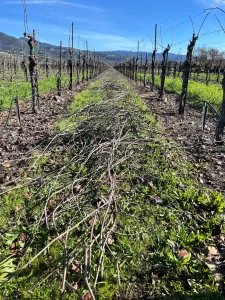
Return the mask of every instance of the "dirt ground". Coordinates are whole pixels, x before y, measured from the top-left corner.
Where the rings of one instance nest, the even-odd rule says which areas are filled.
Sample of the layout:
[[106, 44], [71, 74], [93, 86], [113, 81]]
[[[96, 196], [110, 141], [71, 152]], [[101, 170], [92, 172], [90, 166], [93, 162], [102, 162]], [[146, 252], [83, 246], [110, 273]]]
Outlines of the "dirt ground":
[[181, 149], [187, 160], [193, 164], [197, 171], [195, 173], [200, 185], [223, 192], [225, 191], [225, 145], [219, 145], [214, 142], [214, 136], [216, 124], [216, 120], [212, 116], [208, 115], [206, 120], [206, 124], [204, 132], [202, 130], [202, 111], [193, 107], [189, 104], [186, 105], [184, 117], [178, 114], [178, 104], [176, 101], [176, 96], [170, 94], [166, 96], [166, 101], [157, 101], [157, 92], [150, 92], [150, 87], [145, 88], [138, 86], [137, 89], [141, 98], [145, 101], [148, 106], [153, 112], [157, 120], [159, 121], [163, 128], [163, 136], [170, 141], [175, 141], [178, 148]]
[[[11, 183], [22, 171], [27, 161], [38, 144], [48, 138], [52, 134], [53, 124], [67, 114], [67, 109], [74, 99], [75, 95], [87, 87], [92, 81], [89, 81], [73, 87], [72, 91], [66, 89], [62, 90], [61, 96], [56, 96], [58, 91], [52, 91], [47, 95], [40, 98], [40, 110], [38, 114], [33, 114], [31, 108], [31, 103], [24, 103], [22, 101], [19, 105], [20, 107], [22, 128], [18, 127], [18, 122], [16, 116], [15, 110], [13, 107], [11, 118], [6, 130], [0, 132], [0, 190], [2, 189], [1, 185], [5, 185]], [[0, 112], [0, 131], [8, 115], [8, 111]]]
[[[164, 138], [170, 141], [174, 141], [179, 149], [181, 149], [186, 159], [194, 165], [196, 169], [195, 175], [202, 186], [224, 192], [225, 188], [225, 145], [217, 145], [214, 141], [214, 136], [216, 121], [213, 117], [208, 116], [206, 121], [205, 132], [202, 131], [202, 112], [190, 105], [186, 105], [185, 115], [181, 117], [178, 113], [178, 106], [175, 95], [167, 95], [166, 101], [157, 101], [157, 92], [150, 92], [150, 87], [145, 88], [138, 85], [136, 89], [140, 96], [146, 103], [153, 112], [156, 118], [163, 127], [163, 134]], [[31, 111], [31, 103], [24, 103], [20, 104], [22, 128], [18, 127], [15, 111], [13, 110], [12, 116], [6, 130], [0, 133], [0, 184], [3, 185], [10, 183], [19, 175], [18, 170], [22, 170], [31, 151], [35, 150], [35, 146], [50, 136], [52, 132], [53, 124], [67, 114], [67, 108], [74, 98], [74, 95], [87, 87], [91, 81], [74, 87], [71, 92], [67, 89], [63, 90], [61, 97], [55, 96], [57, 91], [53, 91], [48, 95], [40, 99], [41, 106], [40, 113], [34, 115]], [[0, 113], [0, 129], [7, 118], [7, 111]]]

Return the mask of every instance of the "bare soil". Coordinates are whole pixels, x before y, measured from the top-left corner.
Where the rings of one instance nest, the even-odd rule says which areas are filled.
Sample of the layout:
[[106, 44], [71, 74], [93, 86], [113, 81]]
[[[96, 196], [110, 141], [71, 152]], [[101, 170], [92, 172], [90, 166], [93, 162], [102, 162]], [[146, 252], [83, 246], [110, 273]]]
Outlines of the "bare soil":
[[193, 164], [196, 169], [195, 175], [199, 182], [200, 186], [223, 192], [225, 191], [225, 144], [219, 145], [214, 142], [214, 136], [216, 124], [216, 119], [211, 116], [207, 116], [205, 130], [202, 132], [202, 111], [188, 104], [186, 105], [184, 117], [178, 114], [178, 104], [174, 95], [170, 94], [165, 97], [166, 101], [157, 101], [158, 96], [157, 91], [153, 92], [150, 92], [150, 87], [145, 88], [138, 86], [137, 89], [141, 98], [143, 99], [154, 114], [156, 118], [163, 127], [163, 137], [170, 141], [175, 141], [177, 148], [181, 149], [187, 161]]
[[[37, 114], [33, 114], [31, 108], [31, 103], [19, 103], [20, 108], [22, 128], [19, 127], [15, 110], [13, 107], [11, 117], [8, 125], [5, 130], [0, 132], [0, 185], [5, 185], [11, 183], [22, 171], [26, 165], [28, 159], [32, 157], [32, 153], [37, 145], [47, 139], [52, 134], [53, 124], [68, 113], [67, 109], [74, 99], [75, 95], [87, 87], [92, 81], [90, 81], [74, 86], [72, 91], [66, 89], [62, 90], [61, 96], [56, 96], [58, 91], [52, 91], [47, 95], [40, 98], [40, 109]], [[3, 127], [8, 115], [8, 111], [2, 111], [0, 114], [0, 130]]]
[[[176, 147], [182, 150], [185, 160], [193, 164], [196, 169], [195, 175], [202, 186], [224, 192], [225, 188], [225, 145], [219, 145], [214, 142], [214, 136], [216, 121], [213, 117], [208, 115], [204, 133], [202, 130], [202, 112], [189, 104], [187, 104], [184, 117], [178, 114], [178, 104], [175, 96], [171, 94], [166, 95], [166, 101], [158, 101], [158, 96], [157, 92], [151, 92], [150, 87], [144, 88], [137, 84], [136, 88], [140, 96], [152, 111], [163, 128], [163, 138], [169, 141], [175, 141]], [[63, 90], [61, 97], [56, 96], [56, 91], [52, 91], [47, 96], [40, 98], [40, 112], [34, 115], [31, 110], [31, 103], [24, 103], [20, 104], [22, 128], [19, 127], [16, 116], [14, 109], [10, 121], [5, 131], [0, 132], [0, 184], [6, 184], [12, 182], [19, 174], [26, 164], [27, 159], [31, 153], [39, 143], [46, 139], [52, 134], [53, 124], [58, 120], [67, 114], [67, 108], [74, 99], [75, 94], [86, 88], [92, 81], [89, 81], [74, 87], [71, 92], [67, 89]], [[0, 130], [7, 117], [8, 111], [0, 112]]]

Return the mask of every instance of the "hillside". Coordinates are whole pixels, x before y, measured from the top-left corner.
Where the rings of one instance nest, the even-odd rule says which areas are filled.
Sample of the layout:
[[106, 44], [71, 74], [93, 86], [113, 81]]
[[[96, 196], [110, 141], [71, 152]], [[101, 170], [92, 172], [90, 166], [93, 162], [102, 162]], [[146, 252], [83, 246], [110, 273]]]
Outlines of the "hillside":
[[[28, 51], [27, 39], [23, 37], [17, 38], [10, 36], [0, 32], [0, 52], [11, 51], [20, 52], [24, 51]], [[103, 59], [109, 62], [115, 63], [120, 61], [131, 56], [136, 56], [136, 52], [133, 52], [121, 50], [115, 51], [98, 51], [97, 54]], [[59, 52], [59, 47], [51, 44], [40, 42], [39, 45], [39, 55], [43, 55], [46, 53], [51, 56], [57, 56]], [[170, 60], [184, 60], [185, 55], [178, 55], [170, 52], [169, 57]], [[68, 47], [63, 47], [63, 55], [65, 58], [68, 54]], [[140, 52], [139, 57], [143, 56], [143, 61], [146, 56], [146, 52]], [[160, 60], [162, 59], [162, 53], [157, 53], [157, 59]], [[150, 61], [152, 53], [148, 53], [148, 58]], [[77, 54], [77, 48], [74, 53]]]

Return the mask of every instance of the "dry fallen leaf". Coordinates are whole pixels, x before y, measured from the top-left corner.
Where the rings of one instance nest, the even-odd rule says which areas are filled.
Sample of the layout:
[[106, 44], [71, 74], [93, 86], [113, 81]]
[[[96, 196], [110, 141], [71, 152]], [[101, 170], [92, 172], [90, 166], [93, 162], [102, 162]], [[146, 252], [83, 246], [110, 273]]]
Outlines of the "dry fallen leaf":
[[112, 237], [108, 237], [107, 241], [108, 245], [112, 245], [114, 243], [114, 239]]
[[31, 198], [32, 194], [31, 194], [27, 192], [24, 194], [25, 199], [26, 198], [27, 199]]
[[27, 238], [26, 234], [22, 233], [21, 233], [18, 238], [20, 242], [21, 241], [25, 241]]
[[174, 155], [171, 153], [169, 153], [169, 155], [168, 153], [166, 157], [171, 160], [173, 159]]
[[91, 219], [89, 222], [90, 225], [93, 226], [97, 225], [97, 223], [96, 219]]
[[12, 255], [21, 256], [21, 252], [20, 249], [10, 249], [10, 254]]
[[56, 203], [56, 201], [54, 200], [49, 200], [49, 204], [50, 206], [54, 206]]
[[187, 250], [183, 249], [179, 251], [177, 255], [179, 258], [184, 259], [189, 255], [189, 252]]
[[72, 287], [76, 290], [78, 290], [78, 283], [76, 282], [72, 282]]
[[82, 272], [82, 266], [81, 262], [77, 261], [75, 261], [74, 265], [73, 263], [71, 268], [74, 272], [78, 273]]
[[216, 247], [212, 246], [208, 246], [207, 249], [207, 260], [209, 261], [213, 260], [217, 260], [218, 259], [220, 255], [218, 249]]
[[2, 164], [5, 168], [9, 168], [10, 166], [10, 164], [8, 163], [4, 163]]
[[220, 239], [222, 243], [223, 242], [225, 241], [225, 234], [220, 234], [218, 237], [219, 241]]
[[81, 185], [76, 185], [78, 186], [74, 186], [74, 191], [79, 192], [81, 191], [82, 187]]
[[82, 298], [84, 300], [90, 300], [91, 298], [91, 297], [90, 293], [87, 293], [83, 295]]
[[120, 298], [121, 296], [119, 292], [120, 291], [117, 291], [115, 296], [117, 297], [115, 298]]
[[15, 212], [17, 212], [21, 210], [22, 208], [22, 206], [16, 206], [15, 208]]

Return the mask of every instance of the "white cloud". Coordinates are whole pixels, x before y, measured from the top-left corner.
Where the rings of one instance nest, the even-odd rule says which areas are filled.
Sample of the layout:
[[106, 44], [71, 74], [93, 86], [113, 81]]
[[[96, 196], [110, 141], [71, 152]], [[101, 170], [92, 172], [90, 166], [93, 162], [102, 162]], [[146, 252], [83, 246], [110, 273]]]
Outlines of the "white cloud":
[[[99, 11], [103, 12], [106, 11], [105, 9], [94, 6], [84, 5], [85, 4], [75, 3], [71, 2], [62, 0], [27, 0], [26, 3], [27, 4], [34, 5], [39, 4], [58, 5], [73, 6], [82, 9], [86, 9]], [[8, 1], [4, 1], [2, 4], [22, 4], [22, 2], [18, 0], [12, 0]]]
[[119, 42], [126, 40], [128, 40], [127, 39], [121, 36], [109, 34], [102, 33], [98, 32], [84, 31], [80, 31], [78, 34], [82, 36], [84, 38], [92, 39], [105, 40]]
[[131, 43], [131, 44], [125, 42], [123, 43], [112, 42], [114, 43], [104, 43], [103, 45], [107, 51], [125, 50], [136, 50], [137, 46], [136, 47], [135, 43]]
[[137, 41], [121, 36], [117, 35], [101, 33], [101, 32], [81, 31], [76, 33], [79, 34], [82, 39], [85, 39], [89, 41], [94, 40], [96, 44], [103, 45], [106, 49], [106, 46], [109, 50], [128, 49], [136, 49], [137, 47]]
[[200, 2], [210, 8], [216, 7], [219, 6], [217, 7], [224, 6], [225, 4], [225, 0], [197, 0]]

